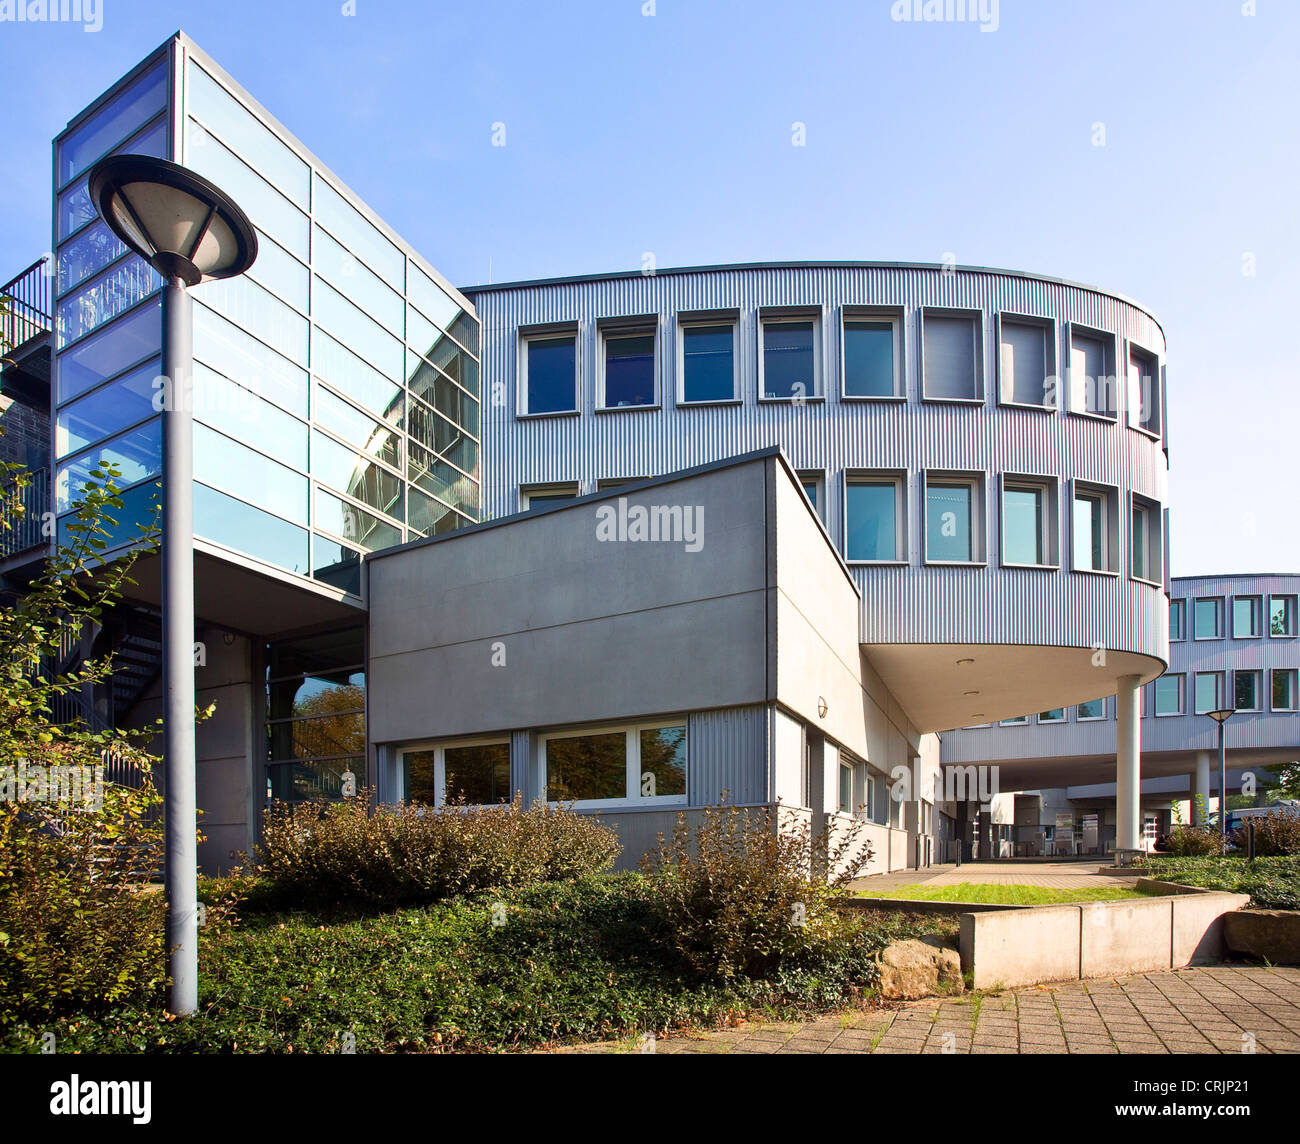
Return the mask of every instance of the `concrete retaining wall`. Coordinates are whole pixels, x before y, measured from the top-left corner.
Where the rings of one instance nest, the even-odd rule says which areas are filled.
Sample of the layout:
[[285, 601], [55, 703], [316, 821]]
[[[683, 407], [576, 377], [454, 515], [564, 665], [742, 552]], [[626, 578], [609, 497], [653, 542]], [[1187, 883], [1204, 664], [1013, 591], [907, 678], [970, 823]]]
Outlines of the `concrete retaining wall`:
[[1146, 972], [1218, 960], [1224, 955], [1223, 916], [1248, 904], [1248, 895], [1178, 888], [1178, 893], [1153, 898], [963, 913], [960, 942], [963, 971], [973, 975], [972, 987], [977, 989]]

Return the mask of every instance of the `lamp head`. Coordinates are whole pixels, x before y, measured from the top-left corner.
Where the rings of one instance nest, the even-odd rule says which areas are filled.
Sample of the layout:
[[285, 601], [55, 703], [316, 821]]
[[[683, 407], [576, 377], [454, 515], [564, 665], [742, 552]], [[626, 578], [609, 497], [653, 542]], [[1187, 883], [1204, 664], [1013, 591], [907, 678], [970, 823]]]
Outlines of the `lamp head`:
[[106, 157], [94, 166], [87, 181], [90, 197], [109, 227], [129, 248], [149, 262], [163, 277], [180, 277], [188, 286], [244, 273], [256, 259], [258, 246], [255, 231], [244, 213], [224, 192], [196, 173], [177, 164], [151, 156], [124, 154]]
[[1236, 713], [1236, 708], [1225, 708], [1212, 711], [1207, 713], [1209, 716], [1221, 725], [1227, 721], [1230, 717]]

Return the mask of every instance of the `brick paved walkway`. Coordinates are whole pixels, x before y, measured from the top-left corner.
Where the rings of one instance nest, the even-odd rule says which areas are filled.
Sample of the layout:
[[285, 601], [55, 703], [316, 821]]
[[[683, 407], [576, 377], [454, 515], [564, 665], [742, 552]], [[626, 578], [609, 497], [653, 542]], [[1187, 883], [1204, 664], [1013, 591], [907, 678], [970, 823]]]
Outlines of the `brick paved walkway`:
[[[758, 1023], [709, 1033], [662, 1037], [652, 1046], [656, 1053], [797, 1053], [801, 1054], [1032, 1053], [1114, 1054], [1191, 1053], [1300, 1053], [1300, 967], [1205, 966], [1119, 978], [1102, 978], [988, 994], [910, 1002], [893, 1009], [844, 1013], [804, 1023]], [[563, 1052], [633, 1052], [650, 1048], [634, 1042], [609, 1042], [557, 1050]]]

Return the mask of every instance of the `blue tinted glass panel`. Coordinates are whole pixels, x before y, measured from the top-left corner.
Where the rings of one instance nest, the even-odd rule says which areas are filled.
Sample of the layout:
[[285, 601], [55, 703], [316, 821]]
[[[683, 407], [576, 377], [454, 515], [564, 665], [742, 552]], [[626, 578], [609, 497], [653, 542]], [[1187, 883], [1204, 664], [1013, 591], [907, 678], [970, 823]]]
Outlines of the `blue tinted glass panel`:
[[304, 419], [308, 416], [308, 375], [305, 371], [202, 304], [194, 306], [194, 356], [220, 373]]
[[400, 338], [404, 336], [404, 300], [347, 250], [317, 225], [314, 232], [312, 265], [314, 270], [328, 280], [345, 296], [372, 318], [384, 325], [393, 335]]
[[1181, 713], [1182, 704], [1181, 698], [1182, 677], [1175, 675], [1168, 675], [1158, 678], [1155, 682], [1154, 696], [1155, 700], [1155, 715], [1168, 715]]
[[304, 260], [308, 259], [310, 226], [308, 217], [212, 135], [191, 119], [186, 123], [186, 164], [212, 181], [237, 202], [258, 229], [271, 235], [289, 251]]
[[384, 419], [400, 423], [404, 404], [402, 387], [386, 377], [325, 333], [317, 326], [312, 327], [312, 365], [315, 373], [367, 409]]
[[375, 421], [326, 389], [318, 383], [315, 387], [314, 421], [364, 453], [371, 454], [398, 468], [401, 463], [401, 438], [389, 425]]
[[399, 293], [404, 293], [404, 254], [384, 236], [323, 179], [317, 174], [315, 181], [314, 211], [316, 220]]
[[1196, 673], [1195, 678], [1195, 707], [1196, 713], [1201, 714], [1220, 709], [1219, 681], [1220, 677], [1218, 673]]
[[161, 346], [161, 301], [155, 300], [61, 355], [58, 360], [58, 400], [64, 403], [148, 356], [159, 353]]
[[683, 399], [688, 402], [734, 400], [734, 327], [730, 325], [712, 326], [689, 326], [683, 328]]
[[1220, 638], [1222, 634], [1222, 601], [1217, 599], [1200, 599], [1195, 602], [1194, 611], [1194, 618], [1195, 638], [1200, 639]]
[[195, 419], [304, 471], [308, 461], [308, 429], [306, 424], [196, 361], [194, 368], [194, 415]]
[[223, 315], [237, 326], [258, 338], [297, 364], [306, 366], [308, 361], [308, 320], [247, 278], [243, 276], [206, 283], [192, 289], [195, 298]]
[[814, 395], [815, 391], [814, 350], [814, 322], [763, 323], [763, 339], [764, 396], [770, 398], [785, 398]]
[[612, 408], [653, 405], [655, 397], [655, 336], [651, 334], [639, 335], [607, 335], [605, 339], [605, 407]]
[[65, 346], [90, 332], [130, 308], [160, 287], [161, 279], [153, 268], [136, 256], [130, 256], [105, 274], [59, 302], [58, 309], [59, 345]]
[[313, 435], [312, 477], [398, 520], [404, 519], [403, 481], [371, 460], [361, 457], [317, 430]]
[[478, 486], [471, 478], [443, 461], [421, 446], [412, 443], [409, 447], [408, 478], [419, 487], [469, 515], [478, 515]]
[[971, 487], [966, 485], [929, 484], [926, 491], [927, 501], [926, 521], [927, 535], [927, 559], [934, 561], [949, 561], [968, 562], [972, 560], [971, 506]]
[[850, 560], [897, 560], [897, 485], [892, 482], [854, 483], [846, 486], [846, 558]]
[[204, 481], [281, 517], [305, 525], [308, 520], [308, 486], [306, 477], [201, 424], [194, 424], [194, 478]]
[[112, 100], [62, 140], [58, 146], [58, 183], [62, 185], [145, 124], [163, 109], [167, 101], [167, 72], [164, 64], [160, 64]]
[[408, 355], [408, 367], [413, 367], [408, 377], [408, 386], [414, 395], [434, 405], [438, 410], [476, 436], [479, 430], [479, 408], [478, 401], [439, 370], [414, 355]]
[[[80, 227], [98, 218], [98, 211], [91, 202], [88, 191], [88, 174], [61, 193], [56, 210], [57, 238], [60, 242]], [[116, 149], [114, 153], [126, 153], [148, 155], [161, 158], [167, 158], [166, 117], [160, 117], [155, 123]]]
[[161, 469], [161, 421], [156, 419], [94, 448], [59, 467], [56, 483], [56, 510], [63, 513], [79, 497], [91, 471], [106, 463], [115, 465], [120, 472], [114, 483], [119, 489], [159, 473]]
[[1076, 705], [1076, 719], [1099, 719], [1105, 717], [1105, 699], [1099, 699]]
[[402, 343], [386, 331], [319, 278], [315, 278], [313, 290], [313, 318], [343, 344], [392, 380], [402, 381], [405, 357]]
[[892, 323], [887, 321], [865, 321], [849, 320], [844, 322], [844, 343], [845, 395], [850, 396], [879, 397], [895, 396], [894, 332]]
[[479, 355], [479, 342], [480, 326], [478, 321], [467, 313], [463, 313], [448, 327], [448, 333], [475, 356]]
[[446, 506], [412, 489], [410, 495], [411, 528], [423, 535], [439, 535], [456, 529], [470, 523], [467, 519], [458, 515]]
[[532, 414], [576, 410], [576, 337], [569, 335], [560, 337], [538, 338], [529, 339], [524, 347], [527, 354], [527, 411]]
[[305, 312], [309, 304], [309, 272], [305, 265], [294, 258], [265, 234], [259, 233], [257, 258], [247, 274], [280, 298]]
[[360, 595], [360, 551], [315, 533], [313, 537], [313, 576], [323, 582], [356, 595]]
[[110, 384], [60, 409], [56, 424], [56, 455], [60, 458], [114, 434], [158, 412], [154, 405], [155, 396], [161, 396], [154, 384], [160, 369], [160, 359], [153, 359]]
[[194, 483], [194, 534], [286, 569], [306, 575], [308, 567], [308, 533], [303, 529], [199, 483]]
[[446, 292], [412, 263], [409, 269], [408, 288], [409, 300], [420, 309], [425, 317], [446, 331], [462, 313], [461, 308]]
[[[100, 527], [109, 535], [97, 538], [105, 541], [105, 547], [97, 551], [104, 552], [140, 540], [151, 527], [157, 527], [160, 521], [159, 509], [161, 494], [156, 482], [150, 481], [127, 490], [121, 494], [122, 508], [109, 509], [100, 521]], [[59, 544], [67, 544], [73, 535], [70, 527], [78, 523], [76, 517], [72, 514], [59, 517], [57, 531]]]
[[403, 543], [402, 531], [399, 527], [382, 520], [371, 513], [345, 502], [321, 489], [316, 490], [316, 520], [321, 527], [348, 541], [369, 550], [380, 549]]
[[115, 259], [126, 253], [127, 247], [100, 221], [82, 231], [58, 251], [58, 290], [61, 294], [102, 269]]
[[231, 146], [266, 179], [304, 210], [309, 209], [310, 173], [309, 166], [200, 67], [191, 62], [189, 68], [188, 111]]

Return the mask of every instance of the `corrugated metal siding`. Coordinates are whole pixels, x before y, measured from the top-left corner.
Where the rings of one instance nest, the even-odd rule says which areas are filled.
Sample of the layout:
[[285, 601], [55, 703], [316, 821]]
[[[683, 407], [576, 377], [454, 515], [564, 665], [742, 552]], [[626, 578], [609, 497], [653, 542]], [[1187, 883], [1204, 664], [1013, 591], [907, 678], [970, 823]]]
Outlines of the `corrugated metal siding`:
[[717, 804], [725, 790], [729, 803], [740, 805], [759, 803], [767, 800], [767, 732], [766, 709], [761, 704], [741, 707], [709, 710], [690, 713], [688, 724], [688, 792], [690, 804], [696, 806]]
[[[1068, 554], [1068, 480], [1076, 478], [1119, 486], [1124, 502], [1132, 489], [1164, 504], [1167, 463], [1159, 443], [1119, 422], [996, 405], [996, 315], [1000, 310], [1054, 318], [1059, 372], [1065, 356], [1068, 321], [1100, 328], [1118, 335], [1117, 361], [1124, 362], [1126, 337], [1164, 354], [1165, 340], [1155, 319], [1131, 303], [1079, 286], [983, 271], [942, 272], [917, 267], [807, 266], [740, 268], [537, 285], [474, 293], [484, 328], [484, 370], [489, 400], [484, 412], [484, 510], [493, 517], [517, 511], [520, 485], [578, 482], [587, 493], [599, 478], [660, 474], [775, 444], [782, 444], [796, 468], [826, 470], [826, 521], [833, 541], [842, 546], [842, 479], [846, 468], [908, 469], [910, 567], [853, 570], [862, 598], [862, 643], [1033, 643], [1116, 648], [1165, 658], [1164, 593], [1130, 579], [998, 569], [996, 500], [999, 472], [1049, 474], [1061, 478], [1060, 546]], [[921, 566], [921, 472], [927, 468], [979, 469], [986, 473], [989, 569]], [[840, 308], [848, 304], [904, 307], [907, 403], [841, 403], [838, 328]], [[757, 401], [758, 310], [768, 306], [817, 306], [821, 310], [823, 388], [829, 398], [800, 408]], [[925, 305], [982, 310], [986, 404], [981, 407], [920, 402], [919, 308]], [[740, 310], [740, 405], [684, 407], [676, 406], [676, 313], [709, 309]], [[658, 313], [661, 409], [596, 413], [595, 408], [599, 318]], [[579, 322], [581, 415], [536, 419], [516, 417], [517, 332], [522, 325]]]
[[[1232, 596], [1261, 596], [1266, 624], [1268, 596], [1300, 595], [1300, 575], [1224, 575], [1172, 579], [1172, 600], [1186, 600], [1187, 639], [1169, 643], [1169, 673], [1186, 674], [1185, 715], [1154, 717], [1154, 686], [1144, 687], [1144, 716], [1141, 721], [1143, 752], [1218, 750], [1217, 726], [1207, 717], [1193, 712], [1193, 675], [1198, 672], [1225, 672], [1225, 687], [1232, 688], [1232, 671], [1261, 670], [1264, 707], [1269, 705], [1269, 672], [1273, 669], [1300, 669], [1300, 639], [1263, 637], [1248, 639], [1230, 638]], [[1000, 726], [952, 731], [942, 736], [942, 760], [946, 764], [1037, 758], [1106, 755], [1115, 751], [1115, 712], [1113, 699], [1108, 701], [1106, 721], [1076, 723], [1071, 709], [1065, 724]], [[1300, 714], [1266, 711], [1237, 713], [1228, 723], [1227, 742], [1229, 750], [1294, 748], [1300, 757]], [[1225, 602], [1225, 630], [1229, 638], [1197, 641], [1191, 638], [1193, 601], [1198, 597], [1222, 597]]]

